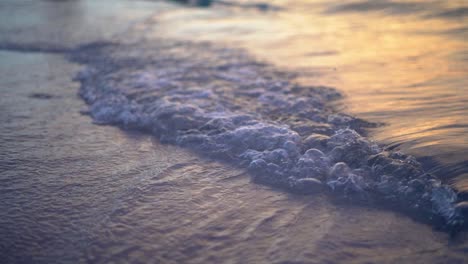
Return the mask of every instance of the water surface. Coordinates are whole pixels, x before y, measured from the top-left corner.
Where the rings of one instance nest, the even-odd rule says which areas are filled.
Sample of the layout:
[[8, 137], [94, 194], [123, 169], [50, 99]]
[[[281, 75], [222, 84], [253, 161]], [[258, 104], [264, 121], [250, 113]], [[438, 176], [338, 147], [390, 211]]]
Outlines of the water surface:
[[246, 7], [244, 2], [238, 0], [235, 5], [215, 4], [211, 10], [187, 9], [172, 11], [153, 17], [153, 21], [158, 24], [149, 35], [158, 36], [162, 35], [193, 40], [207, 40], [247, 49], [261, 59], [301, 73], [302, 81], [307, 84], [335, 86], [348, 96], [337, 106], [364, 119], [385, 125], [372, 130], [371, 134], [374, 139], [430, 161], [428, 167], [431, 171], [448, 180], [459, 177], [455, 185], [463, 191], [466, 187], [468, 140], [468, 124], [465, 118], [468, 114], [468, 93], [466, 89], [468, 82], [468, 46], [466, 42], [468, 31], [467, 1], [354, 1], [344, 3], [340, 1], [298, 1], [269, 1], [270, 8]]
[[[448, 235], [401, 214], [376, 208], [333, 203], [325, 195], [307, 196], [294, 195], [250, 182], [247, 171], [208, 159], [181, 148], [161, 144], [154, 137], [113, 127], [93, 125], [91, 118], [79, 112], [86, 106], [76, 94], [80, 86], [70, 80], [82, 67], [66, 60], [62, 54], [43, 53], [54, 47], [67, 49], [90, 41], [121, 40], [129, 31], [159, 34], [158, 37], [181, 33], [192, 38], [204, 38], [246, 47], [263, 59], [276, 59], [277, 65], [310, 73], [304, 81], [334, 85], [348, 93], [348, 99], [339, 105], [361, 115], [358, 105], [375, 100], [352, 101], [380, 94], [370, 92], [373, 88], [359, 90], [353, 76], [366, 71], [380, 73], [379, 78], [368, 75], [383, 87], [384, 80], [392, 79], [368, 62], [350, 65], [358, 59], [354, 55], [345, 60], [347, 50], [331, 44], [339, 41], [337, 36], [320, 49], [310, 35], [307, 41], [299, 41], [297, 58], [291, 55], [295, 49], [280, 50], [292, 39], [285, 31], [314, 29], [298, 21], [281, 31], [279, 25], [298, 14], [306, 17], [321, 16], [319, 24], [345, 16], [363, 16], [346, 12], [334, 18], [325, 12], [323, 4], [276, 5], [291, 11], [261, 12], [255, 9], [215, 7], [214, 11], [172, 6], [151, 5], [144, 1], [77, 1], [2, 1], [0, 11], [2, 15], [0, 42], [7, 51], [0, 51], [0, 110], [0, 258], [6, 263], [152, 263], [218, 263], [230, 261], [234, 263], [252, 262], [263, 263], [465, 263], [468, 247], [464, 240], [466, 235], [462, 233], [457, 241], [450, 240]], [[428, 32], [411, 35], [426, 39], [439, 38], [462, 48], [463, 42], [444, 34], [435, 36]], [[392, 108], [388, 107], [383, 132], [392, 130]], [[305, 49], [317, 45], [310, 52], [309, 64], [301, 65]], [[175, 16], [183, 16], [186, 20], [170, 27], [164, 21], [176, 22]], [[460, 13], [449, 13], [452, 23], [456, 23]], [[446, 17], [448, 12], [441, 11], [430, 17]], [[420, 116], [413, 117], [413, 124], [419, 124]], [[235, 23], [235, 18], [252, 23]], [[401, 14], [398, 19], [415, 15]], [[280, 40], [261, 42], [266, 38]], [[37, 46], [36, 39], [46, 44]], [[452, 61], [443, 59], [440, 65]], [[164, 12], [164, 16], [151, 12]]]

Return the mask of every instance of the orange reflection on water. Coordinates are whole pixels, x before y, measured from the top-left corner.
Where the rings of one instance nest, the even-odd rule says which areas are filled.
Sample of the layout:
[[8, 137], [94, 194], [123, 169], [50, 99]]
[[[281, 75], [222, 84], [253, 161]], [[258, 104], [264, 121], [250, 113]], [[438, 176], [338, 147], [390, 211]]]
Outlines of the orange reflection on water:
[[383, 1], [367, 2], [315, 1], [298, 0], [294, 1], [273, 1], [281, 10], [277, 12], [261, 12], [257, 10], [217, 6], [208, 10], [180, 10], [166, 13], [154, 18], [160, 25], [153, 34], [183, 38], [212, 41], [245, 48], [259, 58], [301, 73], [300, 81], [309, 84], [335, 86], [349, 96], [341, 104], [348, 111], [366, 119], [387, 124], [372, 132], [375, 139], [389, 143], [402, 143], [401, 148], [408, 152], [423, 155], [432, 155], [446, 162], [465, 162], [468, 148], [468, 123], [465, 119], [468, 114], [467, 74], [468, 70], [468, 47], [465, 38], [468, 33], [466, 9], [457, 9], [468, 5], [465, 1]]

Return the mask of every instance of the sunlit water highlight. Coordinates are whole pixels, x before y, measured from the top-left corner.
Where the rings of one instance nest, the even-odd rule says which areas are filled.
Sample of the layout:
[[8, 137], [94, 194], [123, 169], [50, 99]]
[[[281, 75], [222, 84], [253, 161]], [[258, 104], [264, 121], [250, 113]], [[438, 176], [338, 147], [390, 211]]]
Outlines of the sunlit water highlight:
[[302, 73], [302, 82], [307, 84], [335, 86], [348, 96], [339, 106], [349, 112], [371, 121], [386, 124], [371, 131], [372, 137], [379, 141], [397, 147], [405, 152], [429, 158], [432, 171], [447, 179], [459, 177], [456, 186], [463, 190], [467, 187], [463, 179], [467, 172], [468, 126], [466, 119], [468, 112], [467, 72], [468, 68], [467, 51], [468, 14], [466, 1], [357, 1], [343, 3], [339, 1], [270, 1], [272, 8], [264, 10], [215, 4], [214, 9], [186, 9], [168, 12], [154, 17], [153, 21], [161, 25], [147, 35], [158, 36], [162, 35], [193, 40], [207, 40], [244, 48], [262, 59], [283, 67]]

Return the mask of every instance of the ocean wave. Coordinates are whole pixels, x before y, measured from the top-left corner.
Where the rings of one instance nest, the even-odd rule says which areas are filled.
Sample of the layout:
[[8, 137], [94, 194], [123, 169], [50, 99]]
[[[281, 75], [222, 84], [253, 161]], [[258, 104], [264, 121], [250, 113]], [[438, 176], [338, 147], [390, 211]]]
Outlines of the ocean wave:
[[388, 150], [363, 136], [367, 127], [372, 124], [334, 110], [330, 102], [340, 97], [340, 93], [334, 89], [326, 87], [307, 87], [296, 84], [294, 75], [256, 61], [240, 50], [218, 47], [208, 43], [192, 43], [161, 40], [157, 42], [143, 42], [136, 44], [110, 44], [96, 43], [79, 48], [71, 57], [75, 61], [86, 65], [76, 78], [81, 84], [79, 95], [89, 104], [89, 113], [96, 123], [118, 125], [123, 127], [144, 130], [154, 134], [163, 142], [184, 146], [213, 157], [226, 159], [249, 169], [254, 181], [301, 193], [331, 192], [353, 200], [375, 200], [382, 201], [406, 212], [412, 212], [437, 222], [443, 222], [451, 231], [460, 227], [465, 223], [462, 208], [457, 206], [458, 199], [455, 191], [434, 176], [426, 173], [415, 158], [396, 151]]

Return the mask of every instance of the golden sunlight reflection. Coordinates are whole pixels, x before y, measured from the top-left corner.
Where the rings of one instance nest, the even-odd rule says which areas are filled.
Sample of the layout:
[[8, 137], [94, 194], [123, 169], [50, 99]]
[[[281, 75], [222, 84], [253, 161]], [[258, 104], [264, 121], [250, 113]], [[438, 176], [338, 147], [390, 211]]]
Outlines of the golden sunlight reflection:
[[256, 10], [215, 6], [215, 10], [182, 10], [163, 14], [153, 18], [161, 25], [151, 33], [157, 35], [162, 32], [172, 37], [221, 42], [231, 46], [245, 48], [259, 58], [301, 73], [299, 80], [307, 84], [333, 86], [344, 92], [346, 98], [339, 106], [360, 117], [387, 125], [371, 131], [374, 139], [393, 144], [399, 144], [404, 151], [423, 156], [433, 156], [446, 163], [456, 163], [466, 161], [466, 150], [468, 146], [468, 122], [465, 117], [468, 113], [468, 95], [466, 91], [468, 82], [468, 45], [465, 40], [468, 29], [467, 16], [462, 12], [467, 5], [466, 1], [381, 1], [365, 5], [356, 2], [312, 1], [299, 0], [290, 5], [287, 1], [273, 1], [272, 4], [280, 7], [280, 11], [262, 12]]

